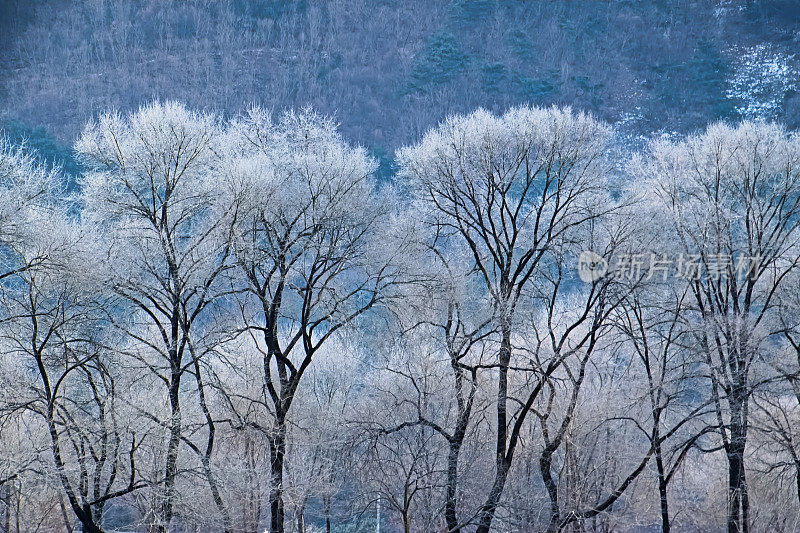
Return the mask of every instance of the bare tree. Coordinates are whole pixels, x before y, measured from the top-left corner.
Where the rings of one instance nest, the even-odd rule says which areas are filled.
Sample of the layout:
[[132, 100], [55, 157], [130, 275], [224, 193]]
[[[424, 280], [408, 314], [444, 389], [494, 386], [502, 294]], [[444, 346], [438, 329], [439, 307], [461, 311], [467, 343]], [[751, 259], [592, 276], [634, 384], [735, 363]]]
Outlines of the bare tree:
[[[17, 368], [17, 378], [28, 386], [4, 409], [35, 412], [46, 424], [56, 474], [69, 505], [85, 531], [102, 532], [103, 510], [107, 502], [130, 493], [143, 486], [137, 478], [135, 458], [137, 442], [134, 430], [124, 425], [130, 420], [123, 414], [116, 388], [117, 373], [110, 371], [114, 359], [102, 349], [104, 341], [105, 294], [96, 290], [96, 278], [81, 272], [86, 260], [91, 261], [93, 253], [87, 253], [93, 236], [67, 220], [63, 212], [51, 209], [46, 220], [39, 220], [37, 238], [29, 237], [23, 256], [44, 258], [34, 266], [16, 273], [4, 291], [4, 314], [0, 336], [7, 350], [15, 354], [22, 366]], [[36, 381], [23, 380], [25, 364], [36, 369]]]
[[[587, 115], [574, 113], [570, 110], [517, 107], [498, 117], [481, 110], [464, 117], [452, 117], [430, 132], [415, 146], [401, 149], [398, 153], [402, 177], [410, 181], [417, 195], [430, 206], [431, 217], [447, 236], [469, 249], [471, 265], [481, 276], [482, 290], [495, 306], [500, 342], [496, 361], [489, 365], [497, 370], [495, 477], [484, 504], [477, 516], [478, 532], [488, 532], [510, 470], [522, 427], [543, 385], [543, 379], [512, 402], [515, 407], [509, 412], [509, 373], [512, 369], [513, 342], [518, 308], [525, 300], [525, 290], [549, 261], [554, 242], [572, 239], [575, 231], [600, 216], [608, 209], [599, 202], [603, 186], [603, 156], [609, 136], [608, 129]], [[545, 378], [561, 365], [557, 355], [542, 367], [525, 369]]]
[[[62, 177], [58, 170], [37, 163], [36, 154], [28, 150], [26, 146], [13, 147], [4, 139], [0, 139], [0, 246], [2, 250], [0, 262], [0, 288], [4, 297], [9, 282], [28, 269], [42, 264], [44, 257], [33, 254], [33, 250], [24, 246], [28, 236], [35, 236], [38, 226], [37, 216], [49, 210], [54, 204], [60, 191], [60, 181]], [[12, 511], [12, 493], [19, 494], [11, 489], [11, 483], [16, 483], [20, 475], [37, 460], [36, 446], [31, 446], [29, 453], [8, 455], [4, 453], [0, 465], [0, 487], [4, 508], [4, 529], [9, 530]], [[0, 435], [5, 436], [4, 441], [10, 442], [9, 434], [20, 420], [14, 415], [16, 400], [12, 388], [8, 388], [3, 400], [3, 416], [0, 425]], [[9, 314], [4, 310], [3, 317]], [[10, 412], [5, 407], [11, 407]]]
[[623, 344], [630, 343], [633, 359], [642, 373], [638, 380], [643, 381], [642, 393], [646, 400], [647, 422], [642, 422], [652, 446], [656, 465], [661, 531], [670, 532], [672, 523], [669, 507], [669, 484], [693, 449], [706, 453], [714, 451], [714, 447], [705, 448], [707, 434], [716, 430], [713, 420], [714, 409], [710, 398], [697, 394], [693, 387], [705, 375], [697, 370], [701, 360], [697, 356], [692, 337], [692, 327], [683, 320], [685, 302], [690, 293], [683, 282], [676, 287], [657, 283], [644, 283], [626, 299], [616, 314], [616, 325], [624, 336]]
[[[407, 239], [393, 219], [392, 192], [387, 186], [378, 194], [372, 175], [376, 166], [363, 149], [351, 147], [341, 138], [332, 121], [309, 110], [287, 113], [275, 123], [267, 113], [256, 109], [231, 127], [233, 142], [227, 179], [233, 197], [238, 199], [239, 216], [234, 227], [233, 240], [241, 287], [240, 312], [246, 334], [262, 357], [260, 394], [246, 399], [244, 411], [235, 411], [237, 422], [264, 432], [270, 445], [271, 488], [269, 498], [271, 513], [270, 530], [277, 533], [284, 531], [284, 466], [287, 442], [287, 418], [301, 382], [317, 350], [341, 330], [364, 316], [367, 311], [382, 306], [404, 274], [402, 254]], [[229, 395], [240, 401], [235, 391]], [[249, 418], [248, 412], [260, 415]]]
[[[759, 379], [754, 374], [754, 367], [765, 355], [769, 330], [765, 327], [775, 308], [775, 295], [800, 260], [794, 251], [800, 235], [800, 142], [778, 125], [746, 122], [736, 126], [714, 124], [702, 133], [677, 142], [661, 141], [654, 143], [646, 159], [636, 162], [633, 170], [652, 192], [653, 205], [670, 224], [676, 245], [672, 252], [681, 257], [694, 303], [691, 313], [687, 311], [686, 318], [695, 322], [696, 334], [708, 368], [711, 393], [716, 408], [717, 426], [728, 463], [728, 529], [730, 533], [747, 531], [749, 526], [749, 506], [745, 462], [751, 398]], [[686, 272], [692, 268], [699, 268], [700, 272]]]
[[800, 407], [800, 313], [800, 292], [797, 287], [800, 272], [796, 271], [789, 275], [786, 283], [776, 294], [779, 309], [774, 321], [773, 330], [779, 341], [775, 343], [775, 357], [767, 361], [774, 375], [767, 377], [768, 381], [761, 390], [756, 391], [752, 399], [755, 408], [753, 428], [761, 437], [761, 448], [755, 455], [758, 462], [762, 463], [764, 472], [776, 481], [787, 477], [794, 479], [794, 490], [796, 498], [800, 503], [800, 437], [797, 433], [797, 419]]
[[90, 166], [83, 183], [84, 216], [108, 242], [107, 260], [100, 266], [106, 273], [107, 283], [128, 309], [108, 317], [126, 337], [129, 345], [125, 352], [154, 374], [166, 389], [170, 412], [167, 420], [157, 420], [169, 432], [158, 512], [156, 529], [166, 532], [174, 514], [174, 487], [179, 470], [178, 453], [185, 436], [181, 410], [182, 380], [188, 374], [194, 376], [206, 430], [205, 452], [197, 448], [216, 504], [226, 523], [226, 512], [208, 462], [215, 443], [215, 425], [205, 402], [200, 360], [219, 341], [220, 333], [214, 331], [215, 321], [207, 320], [224, 292], [221, 279], [228, 265], [230, 218], [235, 216], [216, 188], [218, 181], [213, 173], [222, 129], [215, 116], [192, 112], [177, 103], [152, 103], [125, 117], [111, 112], [88, 124], [75, 148]]
[[[0, 277], [3, 305], [0, 314], [0, 336], [8, 357], [4, 362], [6, 386], [15, 386], [15, 393], [4, 397], [2, 411], [4, 420], [34, 415], [44, 422], [51, 454], [59, 483], [71, 509], [87, 531], [101, 531], [105, 503], [138, 489], [134, 457], [137, 442], [121, 424], [113, 376], [106, 367], [109, 359], [94, 345], [94, 339], [102, 336], [101, 320], [103, 295], [92, 287], [93, 276], [80, 272], [85, 260], [90, 260], [89, 235], [68, 217], [69, 204], [63, 190], [63, 177], [57, 168], [49, 168], [36, 162], [35, 154], [26, 152], [25, 147], [13, 149], [3, 144], [0, 148], [0, 211], [0, 235], [4, 265]], [[4, 482], [16, 478], [34, 463], [30, 455]], [[129, 478], [125, 485], [118, 483], [124, 476]], [[24, 371], [25, 366], [36, 371], [32, 374]]]
[[[390, 394], [385, 390], [384, 400], [393, 410], [407, 403], [414, 404], [406, 420], [376, 418], [379, 433], [387, 435], [412, 426], [423, 426], [439, 434], [448, 446], [443, 512], [447, 530], [457, 532], [470, 518], [459, 518], [461, 452], [476, 422], [475, 413], [483, 413], [484, 405], [476, 403], [481, 385], [481, 365], [486, 363], [486, 354], [494, 349], [493, 336], [496, 331], [492, 304], [471, 290], [478, 273], [469, 269], [469, 259], [439, 240], [437, 229], [432, 227], [426, 245], [430, 252], [417, 266], [422, 283], [409, 287], [407, 308], [399, 311], [400, 323], [404, 329], [396, 335], [403, 339], [404, 350], [413, 355], [414, 361], [389, 359], [384, 370], [395, 377], [395, 381], [408, 381], [413, 388], [404, 392], [402, 388]], [[446, 362], [450, 376], [442, 375], [436, 364], [429, 360], [437, 354]], [[422, 384], [431, 384], [431, 390], [421, 390]], [[395, 333], [387, 331], [386, 336], [393, 337]], [[442, 383], [450, 383], [449, 387], [442, 387]], [[442, 404], [448, 405], [448, 409], [441, 409]], [[400, 409], [399, 413], [406, 413], [407, 409]]]

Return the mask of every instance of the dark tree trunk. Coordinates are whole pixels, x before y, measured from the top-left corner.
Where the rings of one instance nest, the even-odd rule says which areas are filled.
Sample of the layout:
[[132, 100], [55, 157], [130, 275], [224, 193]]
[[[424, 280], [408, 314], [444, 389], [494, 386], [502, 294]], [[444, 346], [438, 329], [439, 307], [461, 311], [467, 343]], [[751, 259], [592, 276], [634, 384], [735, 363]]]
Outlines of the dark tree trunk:
[[13, 493], [14, 495], [14, 505], [15, 525], [15, 529], [16, 533], [20, 533], [21, 529], [20, 519], [21, 503], [21, 483], [16, 485]]
[[[403, 529], [403, 533], [411, 533], [411, 520], [409, 506], [410, 508], [410, 501], [406, 500], [404, 507], [401, 514], [402, 515]], [[378, 523], [378, 527], [380, 527], [380, 523]]]
[[728, 496], [729, 500], [728, 507], [728, 533], [748, 533], [749, 499], [747, 493], [747, 489], [745, 469], [746, 425], [747, 400], [739, 395], [734, 395], [731, 399], [731, 415], [730, 440], [726, 454], [728, 460], [729, 478]]
[[331, 521], [331, 500], [330, 496], [324, 496], [323, 500], [325, 519], [325, 529], [326, 533], [331, 533], [332, 526]]
[[485, 502], [478, 514], [478, 527], [475, 533], [489, 533], [494, 515], [501, 499], [510, 466], [510, 458], [507, 453], [507, 410], [508, 372], [511, 356], [511, 317], [504, 317], [501, 329], [501, 342], [499, 354], [499, 372], [497, 402], [496, 470], [495, 479]]
[[214, 421], [206, 401], [204, 385], [199, 361], [193, 349], [190, 344], [190, 348], [194, 362], [195, 374], [198, 390], [199, 402], [207, 424], [208, 432], [205, 452], [201, 457], [201, 461], [209, 486], [212, 498], [224, 523], [224, 532], [229, 533], [231, 530], [231, 522], [229, 514], [221, 495], [220, 491], [211, 467], [211, 457], [215, 443], [216, 429]]
[[[458, 407], [458, 415], [452, 436], [442, 432], [448, 442], [447, 476], [446, 480], [444, 514], [448, 533], [461, 533], [457, 512], [458, 504], [458, 487], [459, 479], [458, 464], [470, 419], [475, 395], [477, 388], [477, 371], [474, 367], [469, 371], [470, 377], [468, 381], [465, 369], [460, 362], [467, 353], [461, 353], [459, 349], [453, 349], [457, 344], [451, 334], [453, 322], [453, 308], [450, 307], [447, 330], [447, 342], [449, 349], [451, 367], [453, 371], [455, 391]], [[456, 332], [460, 322], [456, 320]]]
[[478, 515], [478, 526], [475, 533], [489, 533], [494, 515], [501, 499], [509, 468], [506, 465], [506, 461], [498, 461], [498, 470], [496, 474], [494, 482], [487, 498], [486, 502], [481, 509]]
[[0, 500], [3, 506], [2, 529], [2, 533], [10, 533], [11, 502], [11, 491], [9, 491], [10, 481], [8, 481], [0, 486]]
[[298, 509], [296, 519], [297, 525], [297, 529], [298, 533], [306, 533], [305, 523], [305, 519], [304, 515], [305, 503]]
[[[85, 533], [103, 533], [102, 529], [94, 522], [92, 508], [87, 504], [82, 504], [73, 490], [67, 477], [66, 470], [62, 457], [60, 447], [58, 430], [54, 416], [55, 405], [51, 402], [48, 405], [47, 422], [51, 443], [51, 449], [55, 465], [63, 488], [67, 494], [72, 509], [76, 517], [80, 522]], [[17, 520], [19, 520], [19, 507], [17, 507]]]
[[795, 461], [796, 479], [796, 489], [797, 493], [798, 503], [800, 503], [800, 461]]
[[158, 531], [164, 533], [168, 531], [173, 514], [174, 490], [177, 474], [177, 462], [181, 433], [181, 412], [179, 395], [180, 381], [180, 370], [173, 365], [169, 394], [171, 411], [170, 426], [170, 436], [168, 445], [164, 481], [164, 500], [162, 510], [162, 523], [158, 527]]
[[454, 438], [449, 444], [446, 487], [446, 494], [444, 512], [447, 529], [448, 533], [460, 533], [460, 529], [457, 517], [457, 494], [458, 472], [458, 462], [463, 439], [463, 434], [460, 440]]
[[[59, 494], [59, 504], [62, 515], [67, 533], [73, 533], [74, 527], [74, 521], [71, 516], [68, 512], [63, 500], [63, 496]], [[5, 533], [9, 533], [8, 531]]]
[[285, 416], [279, 415], [276, 421], [276, 426], [275, 430], [269, 439], [270, 453], [270, 462], [271, 484], [269, 495], [269, 500], [271, 513], [270, 524], [270, 533], [284, 533], [284, 517], [285, 515], [283, 497], [283, 475], [286, 446], [286, 433]]
[[540, 457], [539, 463], [541, 475], [550, 499], [550, 518], [547, 533], [554, 533], [559, 530], [560, 520], [560, 511], [558, 497], [558, 487], [552, 476], [552, 457], [556, 449], [548, 445], [543, 451]]
[[660, 503], [661, 522], [662, 524], [661, 529], [662, 533], [670, 533], [670, 522], [668, 504], [668, 485], [664, 465], [661, 445], [658, 434], [656, 431], [655, 440], [655, 453], [658, 479], [658, 487]]
[[448, 455], [445, 506], [444, 511], [446, 524], [448, 529], [448, 533], [460, 533], [461, 529], [459, 525], [457, 514], [458, 470], [458, 465], [459, 459], [471, 413], [472, 403], [475, 388], [474, 381], [471, 384], [470, 395], [468, 400], [464, 405], [460, 413], [453, 436], [449, 440], [449, 450]]

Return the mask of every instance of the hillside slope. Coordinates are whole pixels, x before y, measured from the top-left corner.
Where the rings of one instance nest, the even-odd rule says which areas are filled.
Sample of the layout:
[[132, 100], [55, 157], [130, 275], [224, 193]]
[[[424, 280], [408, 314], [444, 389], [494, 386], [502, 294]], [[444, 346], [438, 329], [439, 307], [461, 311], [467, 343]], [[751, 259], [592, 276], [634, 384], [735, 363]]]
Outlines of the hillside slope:
[[781, 120], [791, 127], [798, 127], [797, 59], [792, 53], [800, 38], [800, 8], [792, 1], [574, 1], [534, 2], [490, 0], [408, 1], [336, 0], [331, 2], [258, 0], [164, 2], [124, 0], [43, 1], [7, 0], [0, 4], [0, 115], [13, 136], [54, 137], [57, 146], [69, 146], [88, 118], [107, 107], [129, 109], [154, 98], [179, 100], [233, 114], [254, 103], [273, 109], [309, 105], [336, 116], [345, 134], [385, 159], [400, 145], [411, 141], [447, 114], [482, 106], [497, 110], [514, 103], [567, 104], [589, 110], [634, 134], [658, 131], [691, 131], [712, 120], [756, 116]]

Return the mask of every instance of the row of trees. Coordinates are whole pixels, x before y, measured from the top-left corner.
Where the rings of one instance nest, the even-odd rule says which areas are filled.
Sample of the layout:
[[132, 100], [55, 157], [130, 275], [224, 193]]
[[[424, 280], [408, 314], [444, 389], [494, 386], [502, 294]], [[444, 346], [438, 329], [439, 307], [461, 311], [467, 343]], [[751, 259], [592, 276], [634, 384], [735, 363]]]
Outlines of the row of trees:
[[[0, 150], [1, 309], [0, 482], [4, 531], [64, 528], [93, 532], [115, 530], [356, 531], [373, 523], [369, 509], [379, 501], [390, 511], [384, 525], [407, 531], [539, 531], [632, 529], [639, 526], [726, 528], [733, 533], [768, 524], [790, 531], [800, 515], [800, 448], [796, 428], [800, 407], [800, 139], [773, 123], [718, 124], [685, 139], [658, 141], [620, 166], [610, 127], [572, 109], [516, 107], [499, 116], [482, 110], [450, 118], [396, 155], [399, 171], [392, 183], [375, 181], [376, 161], [340, 137], [334, 122], [307, 109], [275, 117], [257, 108], [229, 121], [173, 103], [151, 103], [130, 114], [106, 113], [88, 125], [74, 147], [86, 169], [76, 190], [67, 190], [58, 171], [42, 167], [23, 147]], [[587, 250], [597, 254], [587, 277], [575, 273]]]

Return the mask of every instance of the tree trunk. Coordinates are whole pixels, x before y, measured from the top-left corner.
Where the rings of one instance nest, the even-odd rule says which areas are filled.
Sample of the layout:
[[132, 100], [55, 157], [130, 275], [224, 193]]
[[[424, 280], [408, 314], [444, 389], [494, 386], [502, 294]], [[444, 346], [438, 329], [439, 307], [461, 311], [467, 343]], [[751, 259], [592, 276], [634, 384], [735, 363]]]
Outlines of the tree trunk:
[[20, 533], [21, 531], [20, 517], [21, 511], [21, 483], [15, 484], [14, 493], [14, 499], [15, 529], [16, 533]]
[[729, 482], [728, 533], [747, 533], [748, 529], [749, 500], [747, 494], [747, 489], [744, 458], [746, 443], [746, 429], [741, 422], [741, 413], [746, 412], [746, 406], [744, 402], [739, 406], [732, 405], [732, 410], [730, 437], [730, 443], [726, 454], [729, 468]]
[[489, 533], [494, 515], [499, 504], [507, 477], [509, 469], [505, 461], [499, 461], [497, 471], [494, 482], [487, 498], [486, 502], [481, 509], [478, 515], [478, 526], [475, 533]]
[[[48, 404], [47, 421], [51, 443], [51, 449], [55, 465], [63, 488], [67, 494], [72, 509], [75, 515], [80, 522], [82, 527], [82, 531], [86, 533], [103, 533], [101, 528], [94, 522], [92, 510], [88, 504], [82, 504], [78, 499], [71, 486], [67, 476], [66, 469], [61, 454], [58, 430], [54, 416], [55, 405], [51, 402]], [[18, 500], [17, 515], [17, 520], [19, 520], [19, 502]]]
[[501, 329], [502, 334], [499, 355], [499, 372], [497, 402], [497, 415], [496, 466], [495, 480], [484, 504], [478, 514], [478, 527], [475, 533], [489, 533], [494, 515], [501, 498], [510, 467], [510, 459], [507, 455], [507, 402], [508, 380], [508, 369], [511, 357], [511, 322], [510, 317], [504, 317]]
[[173, 516], [174, 490], [177, 473], [177, 461], [181, 432], [181, 412], [179, 396], [180, 380], [180, 371], [173, 368], [169, 392], [171, 412], [170, 425], [170, 436], [168, 444], [164, 481], [164, 498], [161, 516], [161, 523], [158, 527], [159, 532], [164, 533], [168, 530]]
[[727, 455], [729, 466], [729, 482], [728, 523], [728, 533], [741, 533], [741, 493], [742, 481], [741, 477], [742, 465], [742, 457], [737, 451], [731, 450]]
[[558, 487], [552, 476], [552, 457], [555, 451], [555, 448], [548, 446], [541, 452], [539, 463], [541, 475], [550, 499], [550, 518], [547, 533], [554, 533], [558, 532], [560, 523], [560, 511], [558, 497]]
[[464, 437], [464, 431], [458, 433], [449, 444], [448, 463], [447, 469], [446, 494], [444, 512], [447, 529], [448, 533], [460, 533], [460, 529], [457, 517], [457, 495], [458, 473], [458, 463], [460, 452]]
[[215, 442], [216, 428], [205, 398], [205, 393], [199, 361], [191, 344], [189, 345], [194, 362], [195, 373], [198, 389], [199, 402], [207, 424], [208, 430], [205, 453], [201, 456], [201, 460], [213, 500], [224, 523], [224, 532], [229, 533], [231, 530], [231, 522], [229, 514], [221, 495], [211, 467], [211, 455], [213, 452]]
[[800, 461], [795, 461], [796, 479], [796, 489], [797, 493], [798, 503], [800, 503]]
[[332, 524], [331, 523], [331, 497], [327, 495], [323, 497], [323, 501], [325, 518], [325, 529], [326, 533], [331, 533]]
[[297, 533], [306, 533], [305, 523], [305, 519], [304, 515], [305, 503], [299, 507], [296, 517], [297, 527]]
[[209, 486], [212, 498], [223, 520], [225, 533], [229, 533], [231, 530], [231, 521], [226, 507], [222, 498], [215, 478], [212, 471], [210, 463], [210, 458], [206, 455], [201, 458], [202, 463]]
[[660, 501], [660, 509], [662, 526], [661, 529], [662, 533], [670, 533], [670, 522], [668, 506], [668, 486], [664, 466], [661, 445], [658, 439], [658, 433], [656, 433], [655, 455], [657, 468], [658, 482], [658, 486]]
[[270, 533], [284, 533], [284, 504], [282, 496], [283, 494], [283, 476], [286, 442], [286, 429], [285, 418], [282, 414], [277, 417], [275, 430], [269, 439], [270, 453], [270, 461], [271, 485], [269, 495], [269, 500], [271, 513], [270, 524]]
[[3, 533], [10, 533], [11, 502], [11, 492], [9, 489], [10, 481], [8, 481], [0, 486], [0, 501], [2, 501], [3, 507], [2, 530]]

